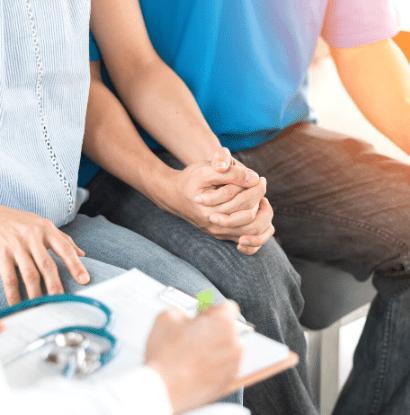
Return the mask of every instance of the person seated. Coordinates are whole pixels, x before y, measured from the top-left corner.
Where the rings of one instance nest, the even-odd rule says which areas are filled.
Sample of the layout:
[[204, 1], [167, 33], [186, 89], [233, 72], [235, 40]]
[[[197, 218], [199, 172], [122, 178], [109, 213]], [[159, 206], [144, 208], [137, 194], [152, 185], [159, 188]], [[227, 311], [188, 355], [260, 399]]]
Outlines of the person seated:
[[[195, 140], [198, 136], [204, 144], [210, 138], [209, 129], [192, 128], [201, 124], [196, 108], [200, 108], [212, 132], [237, 160], [267, 179], [266, 197], [275, 209], [274, 224], [285, 252], [292, 256], [329, 265], [350, 273], [361, 282], [371, 277], [378, 293], [372, 305], [355, 355], [352, 379], [334, 409], [334, 414], [406, 413], [408, 408], [410, 355], [406, 352], [410, 334], [408, 298], [410, 294], [410, 166], [376, 152], [369, 144], [352, 136], [329, 131], [316, 125], [316, 116], [309, 102], [309, 70], [319, 35], [327, 43], [344, 86], [362, 113], [387, 138], [410, 155], [410, 68], [406, 58], [392, 39], [399, 32], [399, 17], [391, 0], [328, 0], [318, 1], [208, 0], [204, 2], [173, 0], [141, 0], [137, 1], [97, 0], [91, 19], [91, 31], [100, 50], [105, 84], [109, 85], [108, 74], [116, 93], [110, 95], [99, 77], [93, 76], [90, 94], [90, 117], [96, 121], [87, 132], [92, 138], [86, 150], [108, 173], [99, 173], [87, 186], [92, 192], [89, 209], [145, 236], [200, 270], [226, 295], [237, 300], [245, 317], [256, 323], [263, 333], [286, 343], [302, 357], [298, 367], [246, 390], [244, 404], [258, 414], [317, 414], [306, 378], [305, 341], [298, 317], [303, 304], [298, 277], [271, 237], [251, 256], [257, 245], [264, 226], [236, 221], [237, 216], [230, 210], [237, 200], [250, 191], [224, 186], [218, 189], [220, 198], [201, 194], [195, 207], [196, 192], [178, 192], [189, 187], [166, 185], [177, 173], [162, 166], [153, 175], [169, 172], [157, 185], [158, 196], [149, 189], [138, 188], [133, 179], [137, 172], [133, 147], [137, 129], [143, 132], [146, 143], [155, 149], [153, 139], [168, 150], [159, 156], [173, 169], [190, 169], [197, 158], [210, 157]], [[190, 116], [183, 117], [182, 97], [173, 93], [179, 84], [173, 70], [184, 80], [195, 98]], [[157, 89], [161, 84], [168, 93], [162, 100]], [[112, 154], [116, 154], [121, 162], [111, 168]], [[169, 144], [176, 135], [180, 147]], [[230, 196], [224, 212], [217, 211]]]
[[[155, 322], [147, 342], [144, 366], [106, 381], [98, 381], [92, 385], [82, 382], [50, 380], [26, 389], [12, 389], [8, 387], [0, 365], [0, 390], [2, 413], [19, 415], [23, 413], [108, 415], [145, 414], [167, 415], [180, 413], [201, 406], [221, 397], [238, 374], [240, 361], [243, 355], [243, 345], [234, 324], [239, 312], [239, 307], [232, 301], [226, 301], [216, 306], [212, 306], [193, 319], [176, 307], [160, 313]], [[223, 404], [209, 407], [204, 414], [246, 414], [250, 412], [238, 405]], [[4, 322], [0, 321], [0, 332], [6, 328]]]
[[[217, 303], [225, 298], [198, 270], [136, 233], [110, 222], [102, 216], [91, 218], [78, 212], [81, 205], [88, 197], [88, 191], [77, 186], [80, 156], [83, 142], [90, 80], [88, 41], [91, 4], [89, 0], [74, 2], [68, 0], [35, 2], [29, 0], [18, 2], [8, 0], [0, 3], [0, 41], [2, 48], [0, 59], [0, 253], [0, 308], [48, 293], [76, 292], [84, 284], [95, 284], [122, 274], [126, 269], [137, 268], [166, 285], [176, 286], [193, 295], [205, 289], [214, 288]], [[225, 399], [240, 403], [243, 395], [240, 391]], [[247, 169], [237, 166], [245, 179]]]

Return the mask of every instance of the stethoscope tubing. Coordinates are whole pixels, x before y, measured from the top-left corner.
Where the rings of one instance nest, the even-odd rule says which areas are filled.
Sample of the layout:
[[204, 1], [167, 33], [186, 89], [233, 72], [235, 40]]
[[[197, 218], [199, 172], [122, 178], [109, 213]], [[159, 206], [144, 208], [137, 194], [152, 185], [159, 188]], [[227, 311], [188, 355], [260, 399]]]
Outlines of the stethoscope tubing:
[[[45, 304], [51, 304], [69, 302], [81, 303], [92, 306], [99, 309], [105, 314], [106, 320], [104, 324], [101, 327], [81, 326], [82, 325], [59, 328], [39, 337], [33, 344], [37, 342], [41, 347], [41, 342], [38, 340], [49, 338], [58, 334], [75, 331], [80, 332], [85, 332], [108, 340], [110, 344], [109, 350], [101, 355], [99, 360], [102, 366], [103, 365], [109, 362], [116, 354], [119, 348], [119, 343], [113, 335], [106, 330], [113, 325], [114, 317], [111, 311], [106, 305], [99, 301], [92, 298], [71, 294], [62, 294], [38, 297], [37, 298], [25, 300], [13, 306], [8, 307], [0, 311], [0, 319], [15, 313]], [[27, 347], [27, 353], [38, 348], [36, 347], [31, 349]]]

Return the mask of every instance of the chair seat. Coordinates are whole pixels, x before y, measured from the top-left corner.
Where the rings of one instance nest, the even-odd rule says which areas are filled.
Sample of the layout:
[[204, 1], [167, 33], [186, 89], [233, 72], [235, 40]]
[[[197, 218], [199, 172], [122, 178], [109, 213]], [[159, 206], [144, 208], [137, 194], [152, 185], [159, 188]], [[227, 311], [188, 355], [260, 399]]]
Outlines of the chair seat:
[[323, 264], [312, 262], [297, 258], [289, 257], [290, 261], [296, 270], [302, 276], [302, 285], [301, 289], [305, 300], [305, 305], [303, 313], [300, 319], [302, 325], [312, 330], [319, 330], [328, 327], [332, 324], [346, 315], [369, 302], [374, 298], [376, 291], [371, 282], [371, 278], [364, 282], [359, 282], [350, 274]]

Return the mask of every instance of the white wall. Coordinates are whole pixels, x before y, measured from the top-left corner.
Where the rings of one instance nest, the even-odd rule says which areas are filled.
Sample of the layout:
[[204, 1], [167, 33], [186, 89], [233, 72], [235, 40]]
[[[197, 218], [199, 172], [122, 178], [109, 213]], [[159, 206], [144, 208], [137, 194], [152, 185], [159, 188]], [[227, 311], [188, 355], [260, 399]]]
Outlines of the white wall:
[[410, 0], [395, 0], [397, 9], [398, 9], [401, 16], [402, 21], [401, 22], [401, 29], [406, 31], [410, 31]]

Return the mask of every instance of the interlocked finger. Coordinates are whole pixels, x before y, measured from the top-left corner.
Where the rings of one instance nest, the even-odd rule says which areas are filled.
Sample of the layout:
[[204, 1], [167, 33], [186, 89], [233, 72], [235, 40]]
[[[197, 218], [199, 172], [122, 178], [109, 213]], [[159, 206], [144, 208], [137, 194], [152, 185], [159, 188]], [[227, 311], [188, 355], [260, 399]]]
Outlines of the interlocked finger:
[[259, 203], [264, 196], [266, 192], [266, 179], [263, 177], [261, 177], [258, 184], [251, 188], [247, 189], [243, 189], [243, 191], [238, 193], [235, 197], [225, 203], [214, 207], [217, 212], [223, 213], [228, 215], [238, 211], [242, 211], [251, 209], [258, 203]]
[[[219, 188], [205, 191], [199, 197], [198, 201], [205, 206], [211, 207], [219, 205], [230, 201], [236, 197], [240, 193], [244, 190], [244, 188], [233, 184], [227, 184], [229, 185], [220, 186]], [[226, 213], [225, 211], [221, 213]]]
[[235, 212], [229, 215], [219, 213], [217, 214], [212, 214], [210, 217], [210, 221], [215, 224], [217, 224], [222, 227], [229, 228], [235, 228], [248, 225], [253, 222], [256, 216], [259, 209], [259, 203], [256, 203], [252, 208], [252, 209]]

